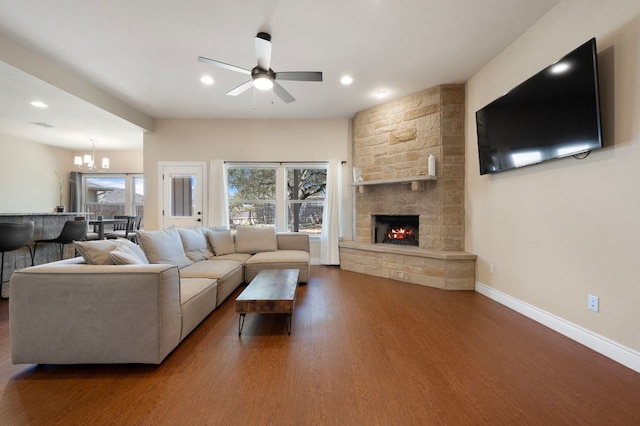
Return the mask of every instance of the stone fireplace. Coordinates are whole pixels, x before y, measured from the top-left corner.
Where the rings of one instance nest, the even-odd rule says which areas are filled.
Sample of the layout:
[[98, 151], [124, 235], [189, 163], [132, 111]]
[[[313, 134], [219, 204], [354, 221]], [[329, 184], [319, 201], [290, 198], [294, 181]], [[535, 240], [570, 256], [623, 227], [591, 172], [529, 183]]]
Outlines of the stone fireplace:
[[[475, 284], [475, 255], [464, 252], [464, 85], [441, 85], [357, 113], [353, 119], [353, 135], [352, 150], [353, 166], [359, 168], [362, 181], [353, 182], [355, 206], [354, 241], [343, 241], [340, 245], [341, 268], [348, 270], [446, 289], [473, 289]], [[378, 230], [388, 225], [380, 225], [380, 218], [413, 217], [412, 232], [417, 232], [411, 243], [390, 244], [383, 242]], [[429, 176], [428, 159], [431, 154], [436, 158], [435, 176]]]

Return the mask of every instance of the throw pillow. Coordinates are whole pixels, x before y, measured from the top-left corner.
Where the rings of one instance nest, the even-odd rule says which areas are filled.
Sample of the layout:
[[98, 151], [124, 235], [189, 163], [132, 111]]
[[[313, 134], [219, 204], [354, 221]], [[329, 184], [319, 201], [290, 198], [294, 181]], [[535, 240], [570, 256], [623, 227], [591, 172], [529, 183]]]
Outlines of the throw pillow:
[[110, 256], [115, 265], [119, 265], [140, 264], [144, 264], [149, 262], [146, 262], [142, 259], [130, 248], [124, 244], [120, 244], [116, 249], [110, 252]]
[[235, 244], [236, 252], [251, 254], [254, 254], [260, 252], [273, 251], [277, 251], [277, 241], [275, 231], [275, 227], [271, 226], [267, 226], [263, 227], [238, 227], [236, 231]]
[[221, 231], [217, 231], [207, 230], [207, 238], [216, 256], [220, 256], [228, 254], [232, 254], [236, 252], [233, 237], [230, 230]]
[[137, 231], [136, 234], [138, 243], [144, 252], [150, 263], [159, 264], [170, 264], [178, 266], [180, 268], [187, 266], [193, 262], [185, 255], [179, 234], [175, 226], [161, 230], [155, 231]]
[[143, 263], [149, 263], [142, 249], [134, 243], [127, 239], [113, 239], [109, 240], [81, 241], [74, 242], [75, 248], [88, 264], [95, 265], [113, 265], [114, 261], [111, 257], [111, 252], [119, 247], [124, 245], [130, 249], [137, 257], [141, 259]]
[[186, 256], [193, 262], [210, 259], [213, 255], [208, 248], [205, 236], [200, 228], [177, 228]]
[[120, 244], [117, 240], [97, 240], [93, 241], [84, 241], [86, 242], [78, 241], [74, 242], [75, 250], [83, 257], [87, 264], [94, 265], [113, 265], [114, 263], [110, 256], [111, 251], [117, 248]]
[[119, 247], [125, 246], [133, 252], [137, 257], [141, 259], [144, 264], [149, 264], [149, 262], [141, 247], [135, 243], [128, 239], [122, 238], [115, 240], [121, 243]]

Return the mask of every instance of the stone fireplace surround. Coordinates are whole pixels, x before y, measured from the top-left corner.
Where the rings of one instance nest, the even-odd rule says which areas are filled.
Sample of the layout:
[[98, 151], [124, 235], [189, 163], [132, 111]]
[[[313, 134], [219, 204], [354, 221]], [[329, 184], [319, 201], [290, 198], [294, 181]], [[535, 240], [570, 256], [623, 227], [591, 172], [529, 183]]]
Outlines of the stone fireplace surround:
[[[463, 252], [464, 242], [464, 85], [441, 85], [357, 113], [353, 119], [353, 139], [352, 144], [353, 166], [360, 168], [364, 182], [353, 183], [355, 207], [354, 240], [340, 242], [341, 269], [444, 289], [474, 289], [476, 255]], [[376, 244], [372, 236], [374, 215], [419, 215], [419, 247], [384, 244]], [[436, 178], [427, 178], [428, 157], [431, 153], [436, 157]]]

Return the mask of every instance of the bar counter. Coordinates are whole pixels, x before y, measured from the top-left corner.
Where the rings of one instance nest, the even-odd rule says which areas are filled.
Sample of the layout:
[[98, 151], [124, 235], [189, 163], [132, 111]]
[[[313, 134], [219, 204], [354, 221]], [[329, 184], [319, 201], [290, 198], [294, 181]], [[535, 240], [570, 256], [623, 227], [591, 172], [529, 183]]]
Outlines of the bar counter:
[[[33, 240], [54, 238], [59, 235], [65, 222], [73, 219], [78, 216], [87, 216], [87, 213], [69, 212], [64, 213], [0, 213], [0, 222], [11, 223], [18, 223], [31, 221], [35, 222]], [[5, 283], [10, 280], [11, 276], [15, 270], [31, 266], [31, 260], [29, 251], [26, 247], [17, 250], [5, 253], [4, 277]], [[59, 260], [59, 248], [57, 244], [43, 244], [38, 247], [35, 263], [40, 264]], [[73, 245], [70, 244], [65, 246], [64, 258], [73, 257], [74, 252]], [[9, 287], [6, 283], [3, 289], [3, 293], [7, 296]]]

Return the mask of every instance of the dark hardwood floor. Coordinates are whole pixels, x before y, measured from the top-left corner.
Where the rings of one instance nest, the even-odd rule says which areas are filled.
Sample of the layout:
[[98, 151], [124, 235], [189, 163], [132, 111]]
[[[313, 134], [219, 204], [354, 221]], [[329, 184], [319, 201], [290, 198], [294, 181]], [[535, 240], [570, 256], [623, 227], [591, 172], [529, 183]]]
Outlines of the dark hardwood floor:
[[10, 360], [7, 301], [0, 302], [0, 424], [129, 425], [440, 425], [563, 425], [640, 424], [640, 375], [524, 317], [475, 292], [450, 292], [342, 271], [337, 268], [313, 266], [310, 282], [299, 289], [291, 336], [287, 336], [284, 316], [248, 314], [241, 339], [237, 335], [238, 320], [233, 301], [242, 287], [213, 313], [159, 366], [133, 365], [12, 365]]

